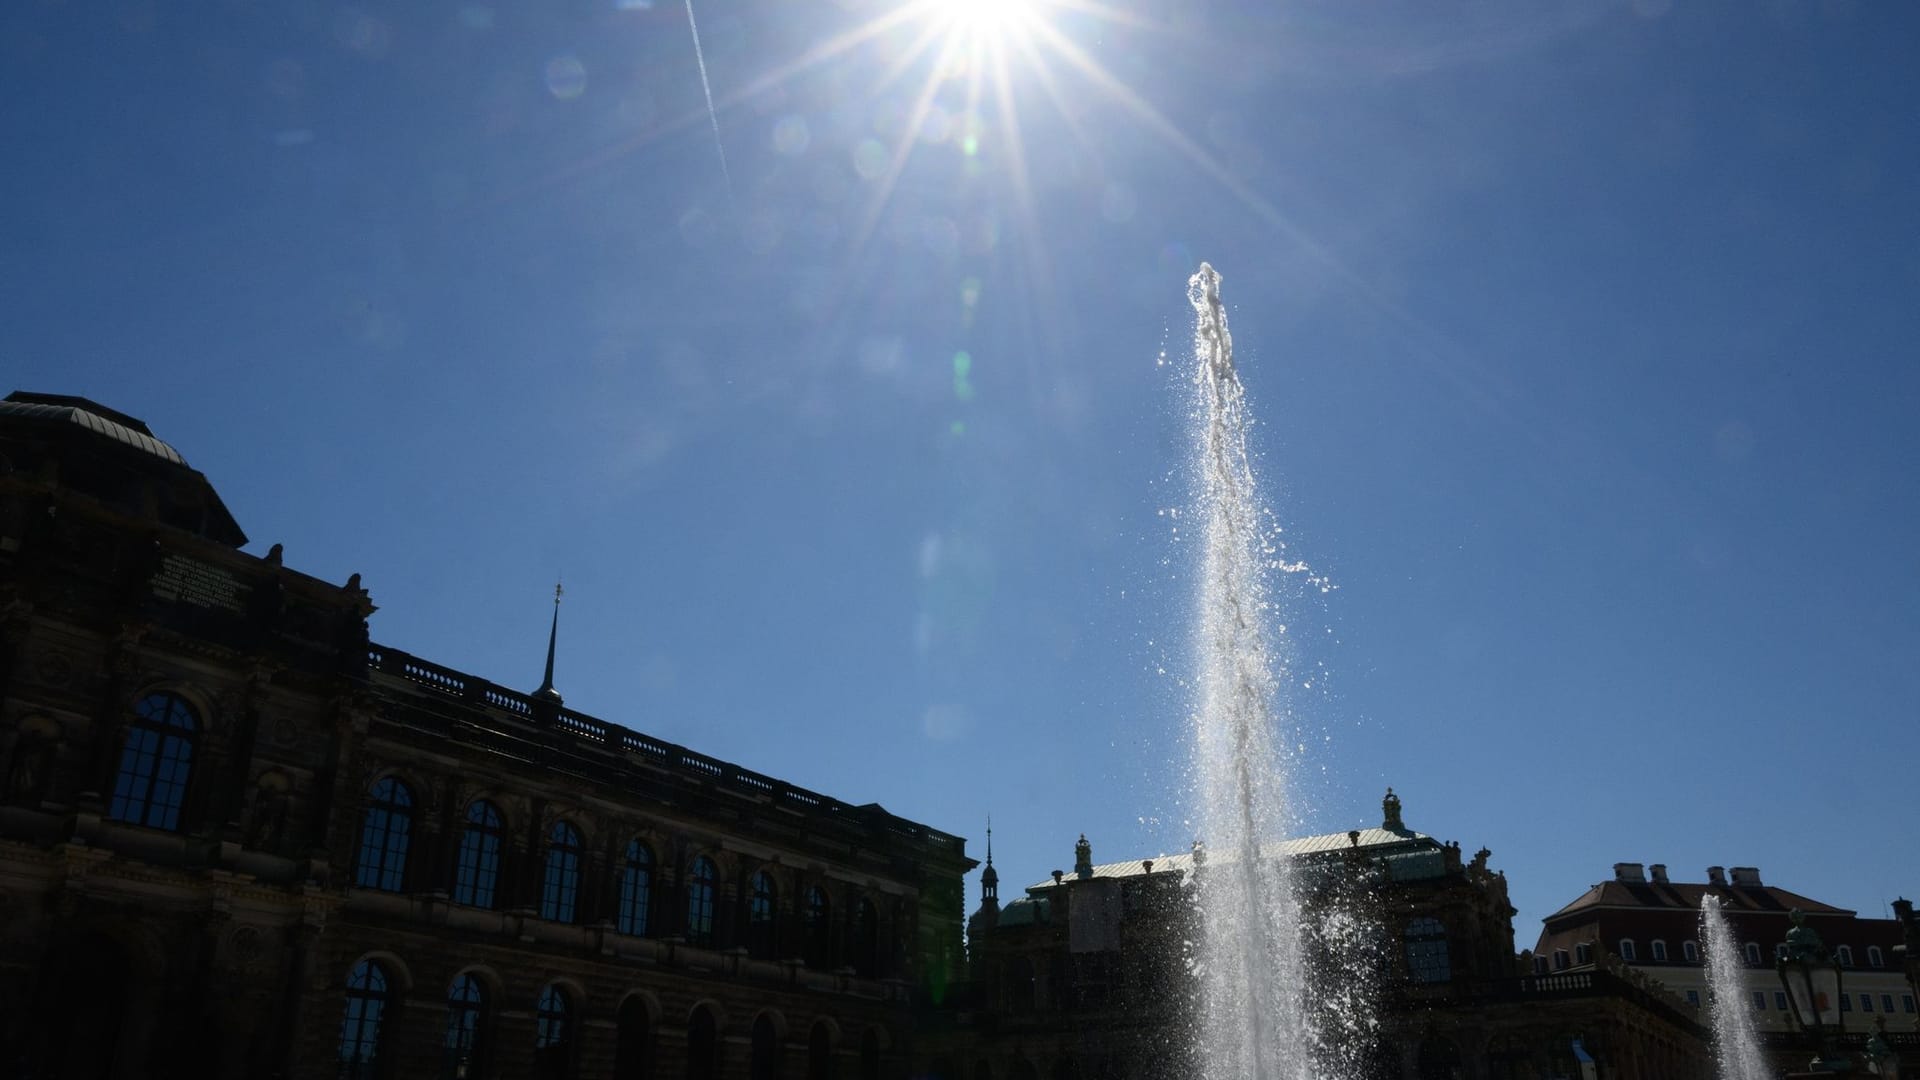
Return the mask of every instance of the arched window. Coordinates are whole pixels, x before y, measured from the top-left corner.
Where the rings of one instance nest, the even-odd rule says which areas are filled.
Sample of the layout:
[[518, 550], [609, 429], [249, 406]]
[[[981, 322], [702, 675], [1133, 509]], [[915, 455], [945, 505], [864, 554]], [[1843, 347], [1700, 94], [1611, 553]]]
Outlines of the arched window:
[[1622, 961], [1631, 963], [1637, 961], [1637, 951], [1634, 939], [1624, 938], [1619, 941], [1619, 955]]
[[574, 922], [579, 882], [581, 846], [579, 833], [571, 824], [563, 820], [555, 823], [549, 832], [540, 917], [553, 921]]
[[881, 1080], [881, 1048], [878, 1033], [874, 1028], [869, 1027], [862, 1037], [860, 1058], [861, 1062], [860, 1073], [861, 1080]]
[[111, 819], [176, 832], [188, 787], [198, 729], [196, 714], [184, 699], [170, 692], [147, 695], [135, 707], [135, 718], [126, 735], [109, 810]]
[[749, 881], [749, 919], [747, 944], [750, 955], [755, 959], [768, 960], [773, 959], [776, 951], [776, 923], [775, 916], [776, 894], [773, 878], [766, 871], [758, 871]]
[[556, 984], [549, 984], [541, 993], [537, 1002], [534, 1063], [534, 1075], [545, 1080], [560, 1080], [568, 1076], [572, 1029], [571, 1003], [565, 991]]
[[382, 1020], [390, 1000], [388, 973], [378, 962], [362, 958], [352, 969], [347, 982], [345, 1011], [339, 1041], [339, 1076], [353, 1080], [376, 1077], [380, 1068]]
[[1656, 939], [1650, 943], [1651, 959], [1656, 962], [1666, 962], [1668, 958], [1667, 946], [1664, 940]]
[[750, 1074], [751, 1080], [778, 1080], [780, 1073], [780, 1050], [775, 1026], [771, 1017], [763, 1013], [757, 1017], [753, 1025], [751, 1036]]
[[614, 1069], [615, 1080], [650, 1080], [653, 1074], [652, 1061], [653, 1032], [651, 1015], [644, 1001], [639, 996], [629, 996], [621, 1005], [618, 1015]]
[[827, 893], [819, 886], [810, 886], [804, 896], [803, 922], [805, 939], [803, 953], [804, 962], [809, 968], [824, 969], [832, 965], [830, 905]]
[[1844, 967], [1852, 967], [1854, 963], [1853, 955], [1850, 946], [1845, 945], [1837, 946], [1836, 953], [1836, 957], [1840, 965]]
[[619, 880], [619, 897], [616, 915], [616, 928], [620, 933], [643, 937], [648, 931], [648, 914], [652, 881], [653, 856], [650, 850], [637, 839], [629, 842], [626, 848]]
[[1688, 940], [1683, 943], [1682, 951], [1684, 960], [1689, 963], [1693, 963], [1698, 962], [1699, 954], [1697, 942], [1692, 940]]
[[397, 778], [389, 776], [376, 782], [370, 790], [369, 801], [364, 817], [355, 882], [357, 886], [399, 893], [404, 887], [405, 869], [412, 818], [413, 797], [408, 787]]
[[717, 1021], [711, 1009], [703, 1005], [695, 1009], [689, 1020], [687, 1030], [687, 1080], [714, 1080], [718, 1075], [718, 1051], [719, 1034]]
[[825, 1021], [814, 1023], [810, 1031], [808, 1047], [808, 1080], [834, 1080], [834, 1043], [832, 1029]]
[[488, 908], [495, 905], [504, 827], [501, 815], [495, 805], [483, 800], [477, 800], [469, 805], [465, 816], [466, 824], [459, 849], [452, 899], [457, 903]]
[[871, 976], [877, 974], [878, 958], [878, 922], [876, 909], [870, 900], [862, 897], [855, 904], [851, 929], [852, 962], [857, 974]]
[[1867, 949], [1867, 958], [1869, 967], [1877, 969], [1884, 967], [1884, 957], [1880, 946], [1869, 946]]
[[1405, 951], [1409, 980], [1416, 984], [1436, 984], [1448, 982], [1452, 977], [1445, 926], [1438, 920], [1430, 917], [1410, 919], [1404, 933]]
[[1762, 962], [1762, 954], [1760, 946], [1754, 942], [1747, 942], [1744, 947], [1744, 952], [1748, 966], [1759, 966]]
[[483, 1074], [480, 1057], [482, 1028], [485, 1018], [486, 1001], [482, 986], [472, 974], [462, 974], [455, 979], [449, 988], [447, 1023], [444, 1042], [445, 1076], [459, 1077], [465, 1065], [465, 1075], [476, 1076]]
[[687, 884], [687, 908], [686, 935], [690, 943], [704, 947], [712, 947], [714, 943], [714, 914], [717, 873], [715, 865], [709, 858], [700, 855], [691, 864]]

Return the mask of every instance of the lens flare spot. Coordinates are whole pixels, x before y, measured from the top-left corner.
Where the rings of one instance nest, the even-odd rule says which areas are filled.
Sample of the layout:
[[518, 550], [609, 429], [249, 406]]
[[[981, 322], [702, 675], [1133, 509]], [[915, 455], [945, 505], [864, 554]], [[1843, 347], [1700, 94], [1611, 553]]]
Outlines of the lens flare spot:
[[545, 68], [545, 79], [547, 87], [552, 96], [560, 100], [570, 100], [578, 98], [585, 92], [587, 85], [587, 72], [583, 63], [576, 57], [570, 54], [563, 54], [548, 61]]
[[797, 115], [789, 115], [776, 122], [773, 132], [773, 145], [777, 152], [791, 156], [803, 153], [810, 146], [811, 135], [808, 123], [804, 117]]
[[855, 170], [863, 179], [871, 181], [880, 178], [887, 170], [888, 156], [886, 148], [876, 139], [868, 138], [857, 144], [853, 151], [853, 162]]
[[971, 401], [975, 396], [976, 391], [970, 380], [970, 376], [973, 360], [968, 351], [962, 350], [955, 353], [952, 361], [953, 375], [953, 385], [955, 397], [962, 402]]

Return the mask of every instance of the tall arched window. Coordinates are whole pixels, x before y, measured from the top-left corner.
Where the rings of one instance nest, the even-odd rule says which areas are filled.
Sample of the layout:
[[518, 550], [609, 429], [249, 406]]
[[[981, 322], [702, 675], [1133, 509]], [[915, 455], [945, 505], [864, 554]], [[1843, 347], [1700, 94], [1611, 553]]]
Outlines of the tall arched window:
[[851, 928], [852, 963], [856, 973], [866, 976], [877, 975], [878, 961], [878, 925], [877, 912], [872, 902], [863, 896], [855, 903]]
[[749, 881], [749, 914], [747, 947], [751, 956], [756, 959], [767, 960], [773, 959], [776, 951], [776, 922], [775, 917], [776, 895], [773, 878], [766, 871], [758, 871]]
[[391, 775], [373, 784], [364, 818], [355, 882], [358, 886], [392, 892], [402, 892], [412, 818], [413, 798], [408, 786]]
[[339, 1041], [339, 1076], [351, 1080], [378, 1077], [381, 1061], [381, 1037], [382, 1021], [390, 1000], [388, 973], [378, 962], [363, 958], [352, 968], [347, 982], [345, 1011]]
[[560, 1080], [568, 1076], [572, 1031], [571, 1003], [565, 991], [556, 984], [549, 984], [541, 993], [537, 1003], [534, 1064], [534, 1075], [542, 1080]]
[[1884, 955], [1880, 947], [1876, 945], [1869, 945], [1866, 951], [1869, 967], [1876, 969], [1883, 968], [1885, 964]]
[[466, 1066], [465, 1075], [478, 1076], [484, 1072], [481, 1061], [482, 1029], [485, 1018], [486, 1001], [483, 988], [473, 974], [462, 974], [454, 980], [449, 990], [447, 1024], [444, 1043], [445, 1075], [452, 1078], [462, 1075], [462, 1066]]
[[652, 1055], [653, 1032], [651, 1015], [645, 1002], [639, 996], [629, 996], [621, 1005], [618, 1013], [614, 1070], [615, 1080], [650, 1080], [653, 1074]]
[[1416, 984], [1436, 984], [1451, 981], [1451, 971], [1445, 927], [1439, 920], [1429, 917], [1410, 919], [1404, 932], [1405, 950], [1409, 980]]
[[619, 880], [619, 897], [616, 915], [616, 928], [620, 933], [643, 937], [647, 933], [653, 862], [652, 852], [636, 838], [627, 845]]
[[503, 820], [497, 808], [488, 801], [476, 800], [468, 806], [457, 862], [452, 900], [462, 904], [490, 908], [495, 905], [504, 828]]
[[555, 823], [549, 832], [540, 917], [553, 921], [574, 922], [579, 884], [581, 847], [579, 833], [571, 824], [563, 820]]
[[750, 1080], [777, 1080], [780, 1075], [780, 1049], [775, 1025], [771, 1017], [763, 1013], [756, 1018], [751, 1032]]
[[188, 787], [199, 724], [196, 715], [184, 699], [170, 692], [147, 695], [135, 707], [135, 718], [126, 735], [109, 810], [111, 819], [171, 831], [177, 830]]
[[687, 1028], [687, 1080], [714, 1080], [718, 1077], [719, 1038], [718, 1023], [711, 1009], [701, 1004], [690, 1016]]
[[714, 944], [714, 912], [718, 870], [709, 858], [700, 855], [691, 864], [687, 884], [687, 909], [686, 934], [689, 941], [697, 946], [710, 947]]
[[805, 939], [803, 953], [804, 962], [809, 968], [824, 969], [832, 965], [830, 904], [826, 891], [817, 886], [810, 886], [804, 896], [803, 920]]
[[814, 1023], [809, 1035], [808, 1052], [808, 1080], [834, 1080], [834, 1043], [832, 1029], [825, 1021]]

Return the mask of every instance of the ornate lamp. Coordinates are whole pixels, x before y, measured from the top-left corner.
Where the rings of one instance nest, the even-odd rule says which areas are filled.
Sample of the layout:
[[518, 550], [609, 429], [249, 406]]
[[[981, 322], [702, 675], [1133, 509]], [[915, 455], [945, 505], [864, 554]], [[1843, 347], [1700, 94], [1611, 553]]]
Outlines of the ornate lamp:
[[[1829, 953], [1816, 931], [1806, 926], [1804, 913], [1796, 908], [1789, 914], [1794, 927], [1787, 932], [1785, 946], [1776, 963], [1776, 968], [1790, 1005], [1795, 1022], [1813, 1037], [1816, 1055], [1809, 1067], [1811, 1073], [1852, 1073], [1855, 1063], [1829, 1042], [1829, 1034], [1821, 1019], [1820, 999], [1815, 987], [1814, 977], [1816, 970], [1832, 969], [1836, 996], [1841, 992], [1843, 975], [1839, 961]], [[1792, 976], [1797, 975], [1805, 992], [1803, 998], [1795, 993]], [[1844, 1032], [1844, 1013], [1836, 1012], [1838, 1023], [1833, 1034]]]

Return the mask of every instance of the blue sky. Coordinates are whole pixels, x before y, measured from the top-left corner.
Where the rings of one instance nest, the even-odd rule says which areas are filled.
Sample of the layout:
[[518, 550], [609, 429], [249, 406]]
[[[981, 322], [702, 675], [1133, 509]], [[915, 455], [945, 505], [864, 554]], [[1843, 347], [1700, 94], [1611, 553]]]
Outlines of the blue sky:
[[843, 798], [979, 839], [992, 814], [997, 862], [1015, 883], [1067, 866], [1082, 830], [1102, 862], [1184, 848], [1190, 550], [1171, 511], [1185, 505], [1187, 276], [1202, 257], [1221, 269], [1271, 503], [1303, 573], [1283, 582], [1303, 827], [1326, 832], [1371, 823], [1392, 783], [1413, 827], [1492, 852], [1513, 886], [1519, 940], [1618, 861], [1664, 862], [1694, 881], [1708, 864], [1758, 864], [1769, 881], [1868, 912], [1920, 888], [1905, 763], [1920, 753], [1916, 535], [1920, 223], [1911, 8], [1868, 4], [1344, 3], [1044, 4], [975, 50], [936, 4], [695, 0], [716, 114], [708, 115], [685, 5], [670, 3], [19, 4], [0, 14], [0, 368], [9, 387], [84, 394], [144, 418], [212, 479], [252, 538], [316, 577], [365, 576], [378, 640], [513, 686], [537, 684], [554, 575], [567, 582], [557, 682], [574, 707]]

